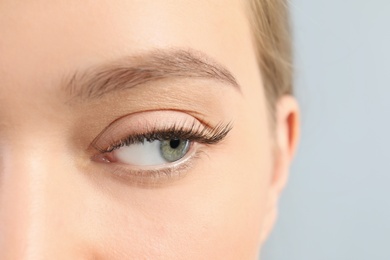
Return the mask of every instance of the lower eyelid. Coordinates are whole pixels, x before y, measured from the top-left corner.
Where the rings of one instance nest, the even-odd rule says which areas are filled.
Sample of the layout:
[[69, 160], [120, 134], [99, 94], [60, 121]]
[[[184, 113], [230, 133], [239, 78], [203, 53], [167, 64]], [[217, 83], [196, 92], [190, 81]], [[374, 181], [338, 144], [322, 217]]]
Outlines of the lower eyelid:
[[125, 164], [117, 163], [103, 163], [104, 167], [108, 167], [107, 170], [111, 176], [132, 185], [139, 186], [156, 186], [175, 181], [179, 180], [186, 176], [192, 169], [194, 169], [203, 152], [203, 149], [200, 144], [191, 144], [191, 147], [189, 151], [189, 155], [185, 157], [177, 162], [173, 163], [168, 163], [164, 166], [152, 167], [138, 167], [130, 166]]

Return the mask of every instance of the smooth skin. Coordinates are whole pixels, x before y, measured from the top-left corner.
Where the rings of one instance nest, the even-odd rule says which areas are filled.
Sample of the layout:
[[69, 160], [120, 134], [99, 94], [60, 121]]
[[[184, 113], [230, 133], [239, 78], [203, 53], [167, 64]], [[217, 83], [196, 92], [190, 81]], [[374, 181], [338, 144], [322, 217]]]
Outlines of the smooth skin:
[[[256, 59], [245, 1], [233, 0], [199, 0], [195, 1], [161, 0], [74, 1], [46, 0], [19, 1], [2, 0], [0, 7], [0, 259], [255, 259], [275, 220], [279, 195], [287, 180], [288, 170], [296, 145], [298, 133], [298, 107], [293, 97], [281, 96], [276, 105], [275, 123], [271, 118]], [[181, 117], [212, 123], [231, 122], [233, 127], [225, 139], [216, 144], [198, 144], [199, 153], [178, 177], [159, 179], [147, 178], [141, 182], [133, 178], [114, 176], [115, 165], [100, 162], [93, 159], [95, 152], [89, 149], [91, 143], [110, 124], [119, 119], [136, 128], [144, 124], [158, 122], [162, 124]], [[83, 71], [154, 50], [183, 49], [202, 53], [230, 71], [240, 85], [239, 89], [217, 80], [198, 78], [173, 78], [150, 82], [125, 90], [112, 92], [102, 97], [74, 102], [63, 86], [64, 79], [76, 71]]]

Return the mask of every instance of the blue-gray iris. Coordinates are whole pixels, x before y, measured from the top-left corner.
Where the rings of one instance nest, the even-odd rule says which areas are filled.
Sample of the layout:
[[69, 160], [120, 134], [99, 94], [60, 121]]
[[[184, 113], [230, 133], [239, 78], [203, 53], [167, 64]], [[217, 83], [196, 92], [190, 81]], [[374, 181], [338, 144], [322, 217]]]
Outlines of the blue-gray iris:
[[179, 160], [185, 156], [188, 151], [189, 147], [189, 140], [171, 139], [172, 140], [167, 140], [161, 141], [161, 147], [160, 145], [161, 154], [164, 159], [169, 162], [174, 162]]

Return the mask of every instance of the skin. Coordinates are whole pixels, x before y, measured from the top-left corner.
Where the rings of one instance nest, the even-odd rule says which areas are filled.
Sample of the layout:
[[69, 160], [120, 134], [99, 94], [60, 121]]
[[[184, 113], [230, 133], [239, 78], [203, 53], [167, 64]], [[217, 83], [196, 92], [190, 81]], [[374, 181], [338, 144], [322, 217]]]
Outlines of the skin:
[[[163, 0], [74, 1], [44, 0], [24, 1], [2, 0], [0, 6], [0, 259], [255, 259], [275, 220], [278, 197], [286, 181], [298, 134], [298, 109], [295, 100], [290, 96], [280, 97], [276, 106], [276, 123], [271, 123], [256, 59], [245, 3], [238, 0], [212, 0], [185, 1]], [[214, 144], [197, 144], [194, 148], [198, 153], [185, 168], [180, 169], [180, 176], [135, 178], [115, 174], [117, 164], [99, 162], [92, 157], [98, 152], [89, 146], [114, 120], [126, 125], [120, 133], [156, 124], [191, 122], [191, 120], [212, 125], [222, 122], [231, 123], [233, 128], [221, 142]], [[171, 78], [146, 83], [125, 90], [112, 92], [99, 98], [74, 100], [63, 86], [64, 79], [76, 71], [83, 71], [136, 55], [140, 57], [151, 50], [172, 48], [189, 49], [201, 52], [229, 70], [239, 84], [239, 90], [225, 82], [206, 78]], [[107, 140], [119, 138], [111, 135]]]

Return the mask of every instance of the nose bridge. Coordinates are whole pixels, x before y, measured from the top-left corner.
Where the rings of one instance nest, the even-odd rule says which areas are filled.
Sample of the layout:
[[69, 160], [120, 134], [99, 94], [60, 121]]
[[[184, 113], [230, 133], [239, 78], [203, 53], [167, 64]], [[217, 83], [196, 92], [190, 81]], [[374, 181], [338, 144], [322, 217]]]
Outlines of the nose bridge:
[[57, 239], [51, 240], [48, 234], [52, 233], [54, 228], [59, 229], [62, 227], [55, 224], [61, 221], [59, 214], [53, 214], [59, 205], [54, 201], [56, 197], [56, 189], [53, 185], [58, 187], [59, 177], [55, 166], [56, 164], [50, 156], [50, 147], [46, 147], [42, 143], [38, 145], [39, 139], [38, 138], [15, 142], [0, 147], [0, 259], [40, 259], [50, 251], [49, 248], [55, 243], [61, 244]]

